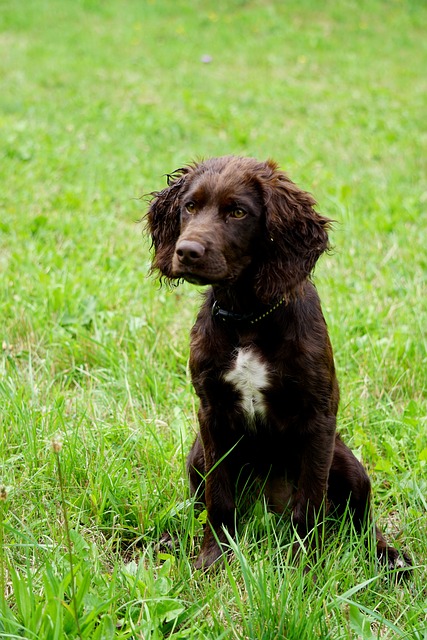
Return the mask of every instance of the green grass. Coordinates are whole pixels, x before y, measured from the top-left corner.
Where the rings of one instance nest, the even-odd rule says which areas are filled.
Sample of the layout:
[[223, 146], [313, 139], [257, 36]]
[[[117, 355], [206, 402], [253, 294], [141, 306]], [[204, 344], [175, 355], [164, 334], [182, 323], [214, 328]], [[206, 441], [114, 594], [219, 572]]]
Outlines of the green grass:
[[[3, 1], [0, 5], [0, 78], [0, 637], [37, 639], [182, 638], [346, 638], [426, 638], [427, 530], [427, 408], [426, 303], [427, 241], [425, 136], [427, 45], [427, 8], [421, 0], [263, 1], [78, 0]], [[164, 174], [192, 159], [230, 153], [275, 158], [297, 183], [316, 194], [320, 211], [337, 220], [332, 238], [334, 253], [322, 259], [315, 273], [335, 351], [342, 394], [339, 430], [368, 467], [373, 483], [376, 516], [390, 538], [410, 552], [417, 566], [409, 582], [395, 586], [362, 551], [363, 543], [345, 529], [329, 539], [324, 553], [307, 567], [288, 559], [292, 536], [287, 522], [265, 513], [261, 503], [244, 519], [230, 564], [204, 575], [193, 571], [191, 562], [200, 545], [201, 522], [193, 515], [185, 478], [185, 457], [196, 428], [196, 403], [187, 372], [188, 333], [199, 303], [199, 292], [187, 285], [169, 292], [148, 278], [149, 244], [137, 223], [147, 208], [141, 196], [164, 185]], [[155, 543], [166, 528], [179, 534], [180, 548], [171, 556], [157, 553]]]

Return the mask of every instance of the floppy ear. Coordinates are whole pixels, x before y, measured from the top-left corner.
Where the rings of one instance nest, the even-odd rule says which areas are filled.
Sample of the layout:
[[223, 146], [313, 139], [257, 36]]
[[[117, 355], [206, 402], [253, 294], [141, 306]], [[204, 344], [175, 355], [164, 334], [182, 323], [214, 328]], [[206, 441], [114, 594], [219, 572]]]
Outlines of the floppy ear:
[[160, 278], [174, 279], [172, 272], [172, 261], [176, 243], [180, 234], [180, 220], [179, 197], [185, 182], [186, 176], [190, 169], [185, 167], [177, 170], [168, 176], [168, 186], [161, 191], [152, 193], [152, 199], [146, 217], [146, 228], [151, 236], [154, 254], [151, 266], [151, 272], [157, 270], [160, 274]]
[[286, 174], [278, 170], [276, 163], [268, 160], [265, 164], [266, 171], [261, 180], [264, 195], [266, 212], [266, 223], [263, 253], [261, 257], [261, 265], [256, 277], [258, 295], [266, 301], [283, 296], [289, 297], [309, 276], [321, 254], [328, 249], [328, 236], [327, 231], [332, 221], [316, 212], [314, 208], [316, 202], [310, 194], [302, 190], [290, 180]]

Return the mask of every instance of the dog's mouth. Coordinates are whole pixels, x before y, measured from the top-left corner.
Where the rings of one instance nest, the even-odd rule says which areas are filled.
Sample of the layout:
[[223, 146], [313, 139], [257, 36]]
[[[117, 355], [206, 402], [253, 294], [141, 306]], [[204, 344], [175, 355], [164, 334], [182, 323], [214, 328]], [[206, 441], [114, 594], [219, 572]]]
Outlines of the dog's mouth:
[[225, 281], [229, 280], [229, 274], [222, 272], [209, 272], [196, 270], [189, 267], [182, 267], [174, 271], [174, 277], [185, 280], [187, 282], [194, 285], [203, 286], [213, 285]]
[[229, 266], [226, 268], [210, 269], [202, 268], [201, 264], [197, 270], [195, 266], [179, 264], [174, 270], [173, 276], [178, 279], [182, 279], [191, 284], [199, 286], [204, 286], [222, 284], [226, 284], [231, 285], [237, 281], [241, 275], [244, 269], [242, 264], [233, 268]]
[[186, 272], [179, 274], [179, 277], [190, 283], [195, 285], [204, 286], [209, 285], [213, 283], [212, 280], [211, 280], [207, 278], [191, 272]]

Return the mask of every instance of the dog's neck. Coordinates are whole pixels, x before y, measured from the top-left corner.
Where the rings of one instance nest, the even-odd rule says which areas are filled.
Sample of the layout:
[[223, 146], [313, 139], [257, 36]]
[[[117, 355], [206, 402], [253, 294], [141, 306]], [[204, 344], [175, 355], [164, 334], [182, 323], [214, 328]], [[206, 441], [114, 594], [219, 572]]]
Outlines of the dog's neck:
[[286, 302], [286, 296], [282, 296], [273, 300], [266, 302], [261, 301], [254, 291], [253, 285], [239, 281], [238, 286], [230, 286], [216, 285], [212, 286], [212, 316], [222, 321], [233, 324], [248, 324], [252, 325], [257, 323], [273, 313], [277, 309]]

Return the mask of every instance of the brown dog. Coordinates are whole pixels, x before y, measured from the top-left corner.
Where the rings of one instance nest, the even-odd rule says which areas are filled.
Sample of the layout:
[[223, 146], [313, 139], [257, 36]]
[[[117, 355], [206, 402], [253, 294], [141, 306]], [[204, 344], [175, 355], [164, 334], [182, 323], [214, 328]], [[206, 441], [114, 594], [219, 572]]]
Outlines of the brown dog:
[[[363, 467], [335, 432], [339, 393], [331, 345], [316, 289], [309, 279], [318, 257], [327, 249], [329, 220], [315, 212], [313, 196], [299, 189], [273, 162], [231, 156], [216, 158], [179, 169], [169, 177], [167, 189], [154, 193], [147, 217], [155, 253], [152, 268], [168, 281], [183, 279], [198, 285], [210, 285], [191, 333], [190, 365], [193, 384], [200, 401], [199, 415], [200, 431], [187, 458], [191, 490], [207, 506], [208, 522], [196, 568], [209, 566], [221, 556], [226, 530], [234, 534], [236, 495], [250, 478], [260, 478], [269, 506], [280, 513], [288, 507], [299, 536], [305, 538], [326, 505], [340, 514], [348, 508], [359, 531], [370, 523], [370, 481]], [[377, 554], [390, 568], [410, 566], [410, 558], [388, 545], [380, 531], [376, 530]]]

